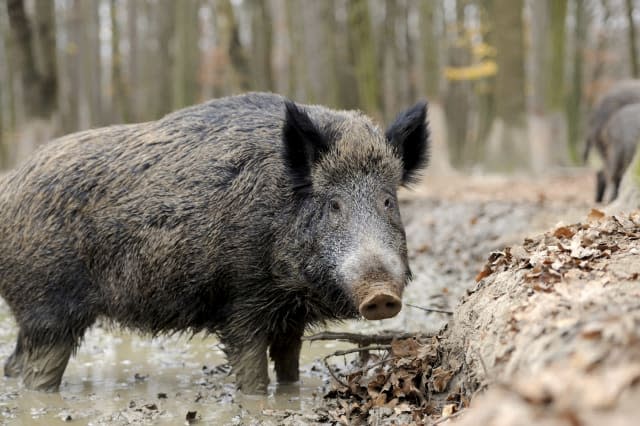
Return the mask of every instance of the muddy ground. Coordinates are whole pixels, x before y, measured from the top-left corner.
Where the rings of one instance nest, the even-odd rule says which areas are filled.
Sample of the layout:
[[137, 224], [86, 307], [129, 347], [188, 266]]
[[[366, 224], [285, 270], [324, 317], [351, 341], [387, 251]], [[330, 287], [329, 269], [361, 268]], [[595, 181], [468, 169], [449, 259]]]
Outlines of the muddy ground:
[[[330, 378], [321, 359], [338, 350], [352, 348], [350, 344], [334, 342], [304, 343], [300, 386], [281, 388], [271, 385], [268, 397], [250, 397], [235, 393], [233, 382], [215, 337], [209, 336], [171, 336], [149, 339], [131, 332], [98, 325], [89, 332], [82, 346], [67, 368], [59, 394], [44, 394], [24, 390], [15, 380], [3, 378], [0, 393], [0, 422], [13, 425], [50, 424], [64, 423], [102, 425], [147, 424], [180, 424], [194, 422], [205, 424], [246, 424], [321, 423], [328, 421], [317, 408], [325, 404], [323, 396], [331, 389]], [[474, 278], [481, 269], [490, 252], [521, 241], [525, 236], [542, 232], [560, 222], [571, 223], [583, 218], [592, 206], [593, 180], [590, 172], [571, 171], [561, 175], [543, 178], [470, 177], [466, 176], [429, 176], [414, 191], [402, 193], [402, 213], [406, 226], [411, 265], [415, 278], [403, 297], [406, 304], [452, 310], [467, 290], [474, 286]], [[350, 322], [331, 326], [333, 331], [378, 332], [382, 330], [434, 333], [448, 321], [448, 314], [428, 312], [406, 305], [399, 317], [377, 322]], [[16, 329], [5, 304], [0, 304], [0, 357], [5, 358], [13, 349]], [[331, 357], [330, 364], [339, 373], [348, 369], [353, 357]]]

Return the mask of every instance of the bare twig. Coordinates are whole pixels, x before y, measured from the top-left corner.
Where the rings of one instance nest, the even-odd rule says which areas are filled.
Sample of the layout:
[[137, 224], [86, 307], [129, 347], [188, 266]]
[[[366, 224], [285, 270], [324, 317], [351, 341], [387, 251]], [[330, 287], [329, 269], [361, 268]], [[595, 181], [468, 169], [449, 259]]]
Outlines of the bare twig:
[[463, 413], [464, 413], [465, 410], [460, 410], [462, 411], [457, 411], [457, 412], [445, 417], [443, 417], [431, 424], [434, 426], [440, 424], [457, 417]]
[[382, 334], [368, 335], [356, 333], [340, 332], [329, 332], [327, 331], [308, 336], [303, 337], [303, 340], [308, 341], [331, 340], [344, 341], [360, 345], [362, 346], [376, 344], [390, 344], [393, 339], [404, 339], [421, 336], [415, 333], [393, 332]]
[[372, 346], [367, 346], [356, 348], [344, 350], [337, 351], [333, 353], [326, 356], [325, 359], [335, 356], [341, 356], [353, 353], [357, 353], [366, 351], [377, 350], [387, 350], [391, 349], [391, 345], [370, 345]]
[[[323, 358], [323, 362], [329, 373], [337, 383], [348, 388], [348, 384], [341, 380], [335, 373], [328, 363], [328, 359], [332, 357], [338, 356], [342, 356], [353, 353], [366, 352], [373, 350], [387, 350], [391, 349], [391, 345], [376, 345], [372, 346], [366, 346], [352, 349], [337, 351], [328, 355]], [[368, 367], [366, 371], [371, 368], [382, 363], [377, 363]], [[362, 369], [348, 374], [354, 374], [364, 369]], [[386, 362], [392, 358], [390, 358], [382, 361]]]
[[367, 366], [355, 371], [348, 373], [351, 374], [361, 373], [365, 374], [368, 371], [376, 367], [384, 364], [390, 361], [393, 361], [398, 359], [401, 357], [389, 357], [391, 358], [386, 358], [380, 361]]
[[449, 315], [453, 315], [453, 311], [435, 308], [427, 308], [407, 303], [404, 305], [414, 308], [422, 310], [428, 312], [432, 312], [441, 313]]

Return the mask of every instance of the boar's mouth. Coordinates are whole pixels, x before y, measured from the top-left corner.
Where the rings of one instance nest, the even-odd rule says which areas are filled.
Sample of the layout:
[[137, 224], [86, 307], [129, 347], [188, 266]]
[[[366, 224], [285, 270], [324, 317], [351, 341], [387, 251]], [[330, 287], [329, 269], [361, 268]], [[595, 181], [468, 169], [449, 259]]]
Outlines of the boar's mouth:
[[402, 303], [401, 299], [402, 291], [402, 286], [389, 282], [363, 282], [354, 287], [354, 296], [359, 313], [367, 320], [379, 320], [393, 317], [397, 315], [402, 308]]

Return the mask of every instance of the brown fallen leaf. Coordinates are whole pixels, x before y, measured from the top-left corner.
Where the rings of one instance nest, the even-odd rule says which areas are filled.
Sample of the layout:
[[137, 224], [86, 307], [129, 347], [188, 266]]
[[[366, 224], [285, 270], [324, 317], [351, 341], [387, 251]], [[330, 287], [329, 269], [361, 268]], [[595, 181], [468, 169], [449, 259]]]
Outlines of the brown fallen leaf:
[[438, 393], [443, 392], [446, 388], [453, 375], [453, 372], [446, 370], [442, 367], [438, 367], [433, 370], [431, 378], [432, 383], [434, 391]]
[[594, 208], [593, 207], [587, 217], [587, 221], [590, 222], [595, 222], [600, 220], [605, 217], [605, 213], [601, 211]]
[[452, 415], [456, 412], [456, 405], [454, 404], [448, 404], [443, 407], [441, 416], [444, 418], [444, 417], [448, 417]]
[[572, 238], [575, 234], [575, 232], [568, 227], [567, 226], [563, 226], [556, 229], [553, 234], [556, 238], [563, 238], [568, 239]]
[[421, 345], [413, 338], [408, 338], [410, 339], [394, 340], [391, 343], [392, 352], [395, 357], [410, 357], [414, 358], [419, 350]]
[[493, 270], [487, 265], [485, 265], [483, 270], [481, 271], [476, 275], [475, 280], [477, 282], [481, 281], [482, 279], [492, 274], [493, 272]]

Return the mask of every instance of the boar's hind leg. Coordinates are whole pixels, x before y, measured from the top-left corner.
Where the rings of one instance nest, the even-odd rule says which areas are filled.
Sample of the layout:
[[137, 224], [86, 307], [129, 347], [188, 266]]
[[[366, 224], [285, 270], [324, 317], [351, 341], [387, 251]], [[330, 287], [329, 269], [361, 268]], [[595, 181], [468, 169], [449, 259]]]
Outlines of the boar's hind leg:
[[22, 332], [21, 331], [18, 335], [16, 346], [13, 352], [7, 359], [5, 363], [4, 370], [4, 375], [7, 377], [17, 377], [21, 374], [24, 358], [24, 348]]
[[603, 170], [601, 170], [597, 172], [596, 179], [596, 194], [595, 201], [599, 203], [603, 201], [605, 189], [606, 187], [606, 179], [605, 174]]
[[270, 348], [270, 355], [275, 364], [275, 369], [278, 383], [291, 383], [299, 380], [299, 359], [302, 342], [301, 341], [302, 333], [295, 333], [279, 336], [273, 339]]

